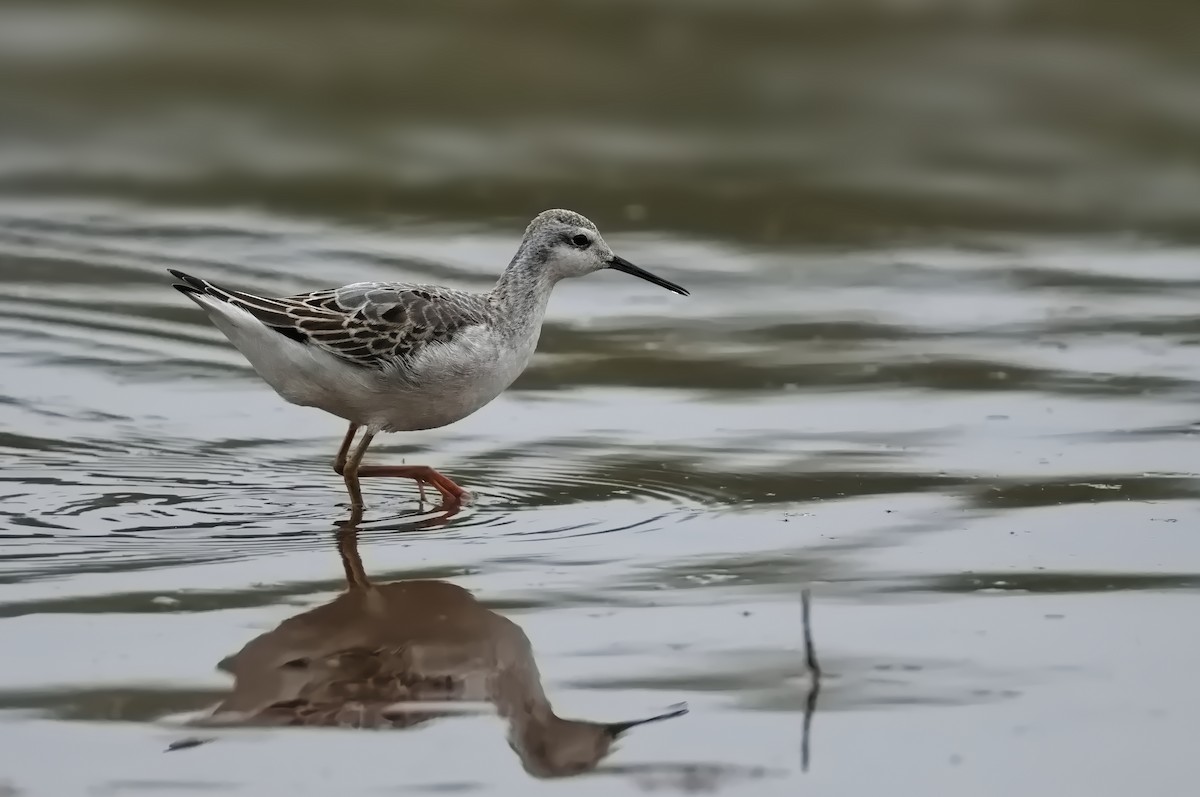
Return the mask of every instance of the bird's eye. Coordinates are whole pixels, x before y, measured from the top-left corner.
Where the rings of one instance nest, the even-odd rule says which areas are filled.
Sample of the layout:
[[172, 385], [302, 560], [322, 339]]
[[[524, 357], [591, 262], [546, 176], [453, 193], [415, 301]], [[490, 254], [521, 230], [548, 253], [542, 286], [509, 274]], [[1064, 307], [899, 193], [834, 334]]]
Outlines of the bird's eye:
[[577, 234], [570, 240], [574, 245], [581, 248], [587, 247], [591, 242], [588, 236], [581, 234]]

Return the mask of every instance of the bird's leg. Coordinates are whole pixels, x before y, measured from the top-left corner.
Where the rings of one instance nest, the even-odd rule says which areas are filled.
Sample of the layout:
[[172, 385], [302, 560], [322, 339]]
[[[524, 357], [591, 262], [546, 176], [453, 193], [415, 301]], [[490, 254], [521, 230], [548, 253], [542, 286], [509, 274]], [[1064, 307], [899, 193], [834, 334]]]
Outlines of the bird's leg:
[[444, 509], [458, 508], [468, 493], [453, 481], [429, 466], [386, 466], [361, 464], [367, 449], [375, 436], [374, 432], [367, 430], [351, 454], [346, 455], [358, 427], [351, 423], [334, 463], [334, 469], [344, 478], [356, 520], [360, 517], [364, 505], [359, 480], [363, 477], [391, 477], [410, 478], [417, 482], [423, 501], [425, 484], [433, 487], [442, 495]]
[[371, 582], [365, 571], [357, 546], [357, 529], [355, 524], [349, 523], [338, 530], [337, 535], [338, 550], [343, 564], [346, 577], [348, 591], [364, 591], [371, 588]]
[[[342, 475], [351, 499], [352, 508], [358, 515], [364, 507], [359, 481], [360, 473], [367, 469], [359, 468], [366, 451], [373, 439], [374, 433], [368, 429], [364, 434], [358, 445], [346, 461], [342, 470]], [[352, 432], [354, 428], [352, 424]]]
[[445, 476], [429, 466], [405, 465], [396, 466], [366, 465], [357, 469], [357, 475], [363, 477], [396, 477], [413, 479], [420, 485], [430, 485], [441, 494], [444, 508], [459, 507], [467, 496], [467, 491]]
[[356, 433], [359, 428], [357, 424], [351, 423], [340, 447], [334, 459], [333, 468], [338, 475], [342, 475], [345, 467], [350, 447]]

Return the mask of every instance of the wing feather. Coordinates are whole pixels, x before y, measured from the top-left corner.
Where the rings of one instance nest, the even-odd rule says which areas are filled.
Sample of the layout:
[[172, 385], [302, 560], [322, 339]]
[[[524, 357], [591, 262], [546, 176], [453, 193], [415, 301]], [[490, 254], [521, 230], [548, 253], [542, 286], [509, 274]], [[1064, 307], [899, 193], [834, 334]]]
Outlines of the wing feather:
[[318, 347], [347, 361], [365, 367], [380, 368], [404, 364], [427, 346], [449, 343], [465, 329], [488, 322], [489, 306], [484, 296], [437, 286], [374, 282], [359, 283], [286, 297], [271, 298], [225, 288], [205, 280], [170, 270], [184, 285], [177, 286], [183, 291], [207, 294], [247, 311], [263, 324], [298, 342]]

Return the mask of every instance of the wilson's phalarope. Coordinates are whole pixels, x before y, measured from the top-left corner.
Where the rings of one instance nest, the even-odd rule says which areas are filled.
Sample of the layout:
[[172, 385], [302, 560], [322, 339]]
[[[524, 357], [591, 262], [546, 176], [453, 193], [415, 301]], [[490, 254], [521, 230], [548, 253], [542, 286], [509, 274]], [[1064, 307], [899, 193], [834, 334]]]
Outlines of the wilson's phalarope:
[[[350, 425], [334, 462], [334, 470], [343, 477], [356, 513], [364, 507], [358, 479], [370, 476], [401, 476], [438, 489], [445, 507], [458, 506], [467, 494], [459, 485], [429, 466], [386, 466], [361, 464], [367, 449], [377, 433], [438, 428], [466, 417], [496, 398], [524, 371], [535, 351], [550, 294], [556, 282], [608, 268], [631, 274], [685, 296], [687, 290], [638, 267], [613, 253], [590, 220], [572, 211], [557, 209], [542, 212], [530, 222], [517, 252], [491, 291], [479, 294], [439, 286], [377, 282], [365, 282], [283, 298], [268, 298], [222, 287], [173, 269], [168, 271], [182, 282], [174, 286], [195, 302], [274, 390], [292, 404], [316, 407], [348, 421]], [[365, 429], [358, 445], [350, 449], [360, 427]]]

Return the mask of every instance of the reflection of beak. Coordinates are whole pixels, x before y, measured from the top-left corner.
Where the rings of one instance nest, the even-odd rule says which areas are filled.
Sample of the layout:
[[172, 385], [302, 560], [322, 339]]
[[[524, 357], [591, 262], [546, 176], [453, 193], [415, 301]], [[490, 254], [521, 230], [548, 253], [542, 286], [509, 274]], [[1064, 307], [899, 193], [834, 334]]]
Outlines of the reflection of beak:
[[689, 291], [669, 281], [659, 277], [637, 266], [617, 255], [613, 255], [609, 262], [608, 267], [640, 278], [684, 296], [690, 296]]
[[648, 723], [674, 718], [688, 713], [687, 703], [681, 703], [672, 706], [664, 713], [643, 719], [618, 723], [610, 723], [605, 726], [606, 731], [614, 739], [634, 727]]

